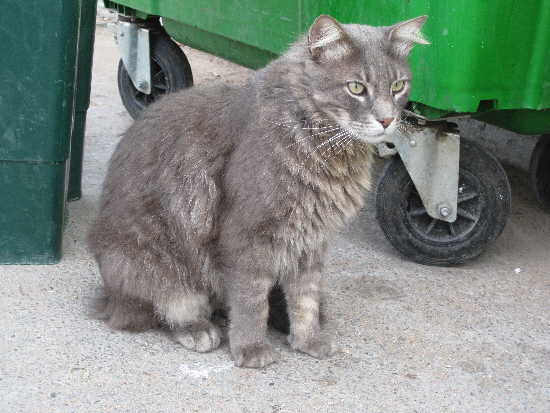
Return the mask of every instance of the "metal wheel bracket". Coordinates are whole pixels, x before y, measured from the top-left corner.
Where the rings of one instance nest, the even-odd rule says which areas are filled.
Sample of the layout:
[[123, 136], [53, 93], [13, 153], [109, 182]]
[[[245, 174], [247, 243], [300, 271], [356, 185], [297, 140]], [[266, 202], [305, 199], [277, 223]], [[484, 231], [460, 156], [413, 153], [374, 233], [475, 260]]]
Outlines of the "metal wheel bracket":
[[453, 130], [448, 129], [446, 122], [422, 126], [410, 126], [397, 131], [391, 139], [405, 166], [429, 216], [436, 219], [452, 223], [457, 219], [458, 197], [460, 142], [460, 136]]
[[139, 26], [135, 23], [120, 20], [117, 24], [117, 29], [115, 38], [118, 45], [124, 66], [135, 88], [141, 92], [147, 94], [151, 94], [151, 74], [150, 51], [149, 30]]

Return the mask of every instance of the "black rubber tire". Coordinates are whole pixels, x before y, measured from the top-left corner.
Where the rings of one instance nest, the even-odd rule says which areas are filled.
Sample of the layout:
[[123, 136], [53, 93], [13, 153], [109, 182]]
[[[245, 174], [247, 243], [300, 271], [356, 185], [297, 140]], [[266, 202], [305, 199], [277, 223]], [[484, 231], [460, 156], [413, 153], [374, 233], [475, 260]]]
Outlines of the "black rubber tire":
[[450, 225], [444, 221], [434, 220], [426, 214], [426, 220], [431, 220], [425, 228], [432, 227], [424, 234], [418, 230], [422, 224], [415, 222], [418, 209], [412, 210], [412, 204], [415, 199], [422, 205], [411, 180], [400, 158], [396, 156], [387, 163], [380, 177], [376, 194], [376, 209], [378, 222], [387, 238], [394, 247], [405, 256], [413, 261], [423, 264], [444, 266], [461, 264], [478, 256], [486, 249], [487, 245], [496, 239], [503, 230], [510, 212], [511, 200], [511, 190], [507, 176], [498, 160], [481, 147], [466, 139], [461, 139], [460, 151], [459, 188], [460, 209], [468, 218], [461, 216], [454, 224], [460, 231], [455, 233], [456, 229], [445, 233], [447, 227], [451, 229]]
[[171, 93], [176, 91], [193, 85], [193, 78], [191, 68], [185, 55], [178, 45], [166, 35], [162, 33], [151, 33], [150, 38], [150, 44], [152, 88], [151, 94], [147, 95], [137, 90], [133, 84], [124, 66], [122, 60], [119, 61], [118, 72], [118, 87], [120, 96], [123, 103], [129, 114], [135, 119], [139, 116], [143, 109], [166, 93]]
[[542, 135], [539, 139], [534, 149], [531, 157], [529, 173], [530, 175], [530, 184], [540, 205], [545, 211], [550, 212], [550, 135]]

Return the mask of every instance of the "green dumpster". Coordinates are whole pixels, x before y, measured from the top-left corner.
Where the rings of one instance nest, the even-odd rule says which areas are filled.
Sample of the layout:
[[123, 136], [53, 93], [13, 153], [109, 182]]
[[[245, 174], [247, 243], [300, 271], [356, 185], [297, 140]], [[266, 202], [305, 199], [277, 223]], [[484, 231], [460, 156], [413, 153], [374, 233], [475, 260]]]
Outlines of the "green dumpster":
[[44, 264], [58, 262], [61, 256], [62, 236], [65, 217], [67, 194], [76, 199], [80, 196], [80, 177], [85, 117], [89, 96], [91, 61], [95, 20], [96, 0], [63, 1], [59, 0], [51, 2], [6, 0], [0, 8], [0, 33], [3, 39], [0, 49], [3, 59], [0, 68], [0, 263], [13, 263]]
[[[207, 2], [188, 0], [106, 0], [105, 5], [119, 12], [118, 37], [122, 59], [118, 69], [119, 91], [123, 102], [131, 115], [137, 118], [143, 108], [162, 95], [190, 85], [191, 74], [185, 56], [174, 40], [253, 68], [262, 67], [287, 49], [289, 44], [306, 31], [319, 14], [329, 14], [341, 22], [386, 26], [422, 15], [430, 16], [422, 31], [431, 42], [430, 47], [415, 47], [410, 56], [413, 78], [412, 93], [403, 124], [415, 125], [406, 132], [396, 132], [391, 141], [378, 148], [379, 154], [389, 159], [380, 175], [375, 195], [377, 220], [390, 243], [406, 257], [423, 264], [447, 265], [460, 264], [476, 257], [501, 234], [510, 212], [511, 190], [506, 173], [497, 159], [481, 147], [462, 136], [453, 121], [457, 116], [473, 118], [524, 134], [550, 134], [550, 0], [502, 1], [457, 0], [453, 1], [427, 0], [392, 1], [382, 0], [348, 1], [342, 0], [216, 0]], [[546, 159], [550, 159], [550, 145], [540, 144], [531, 164], [535, 192], [541, 201], [550, 205], [549, 186]], [[182, 79], [177, 85], [169, 80]]]
[[351, 1], [343, 0], [249, 0], [241, 1], [231, 0], [206, 2], [196, 1], [166, 0], [161, 2], [153, 0], [109, 0], [104, 3], [123, 14], [140, 19], [156, 16], [163, 16], [163, 26], [171, 37], [180, 42], [212, 53], [252, 68], [259, 68], [285, 50], [298, 34], [305, 32], [315, 17], [321, 14], [330, 14], [340, 21], [376, 25], [389, 25], [398, 21], [422, 15], [430, 16], [423, 30], [432, 45], [414, 50], [411, 59], [415, 82], [411, 99], [415, 111], [429, 118], [438, 118], [454, 113], [475, 113], [474, 117], [522, 133], [537, 134], [550, 132], [550, 12], [550, 0], [534, 0], [519, 2], [515, 0], [486, 1], [460, 0], [449, 2], [430, 0], [393, 1], [379, 0]]

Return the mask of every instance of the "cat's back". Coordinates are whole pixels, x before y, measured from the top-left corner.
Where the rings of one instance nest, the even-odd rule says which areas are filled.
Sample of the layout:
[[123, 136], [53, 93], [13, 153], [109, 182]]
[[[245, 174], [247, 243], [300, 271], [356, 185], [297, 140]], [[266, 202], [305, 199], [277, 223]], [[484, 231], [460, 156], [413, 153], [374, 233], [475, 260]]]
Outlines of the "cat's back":
[[147, 139], [154, 135], [158, 138], [162, 138], [169, 134], [181, 141], [204, 144], [221, 144], [217, 140], [223, 137], [225, 142], [232, 139], [233, 135], [243, 124], [239, 121], [250, 112], [251, 100], [247, 93], [248, 86], [240, 87], [219, 82], [182, 90], [166, 96], [145, 110], [140, 119], [136, 121], [131, 132], [138, 139], [142, 135]]
[[234, 143], [245, 123], [241, 118], [250, 104], [242, 97], [244, 89], [219, 83], [204, 87], [195, 87], [168, 95], [145, 110], [142, 115], [124, 134], [111, 159], [104, 185], [99, 215], [90, 239], [100, 240], [115, 227], [131, 228], [151, 221], [153, 217], [169, 224], [172, 213], [190, 217], [185, 220], [188, 233], [208, 233], [214, 222], [197, 222], [191, 217], [202, 216], [214, 216], [222, 192], [220, 180], [226, 160], [230, 156]]
[[[124, 134], [111, 159], [110, 166], [106, 181], [106, 188], [113, 181], [123, 180], [134, 181], [139, 186], [139, 180], [144, 178], [176, 171], [180, 173], [200, 165], [205, 167], [204, 161], [214, 159], [228, 153], [234, 144], [246, 122], [245, 117], [250, 115], [251, 108], [250, 99], [246, 98], [246, 86], [239, 87], [221, 83], [214, 83], [204, 86], [194, 87], [167, 95], [144, 110], [142, 114]], [[122, 186], [122, 182], [114, 182], [114, 186]]]

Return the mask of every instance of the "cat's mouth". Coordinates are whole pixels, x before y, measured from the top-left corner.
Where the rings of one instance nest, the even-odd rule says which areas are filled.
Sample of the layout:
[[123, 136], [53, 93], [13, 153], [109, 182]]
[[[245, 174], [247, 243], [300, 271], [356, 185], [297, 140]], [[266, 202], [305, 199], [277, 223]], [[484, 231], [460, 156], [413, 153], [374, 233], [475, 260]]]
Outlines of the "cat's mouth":
[[376, 145], [383, 142], [391, 143], [393, 141], [392, 137], [395, 132], [396, 126], [395, 121], [387, 127], [383, 127], [373, 122], [369, 122], [365, 124], [362, 124], [358, 122], [352, 122], [346, 129], [357, 139], [367, 143]]

